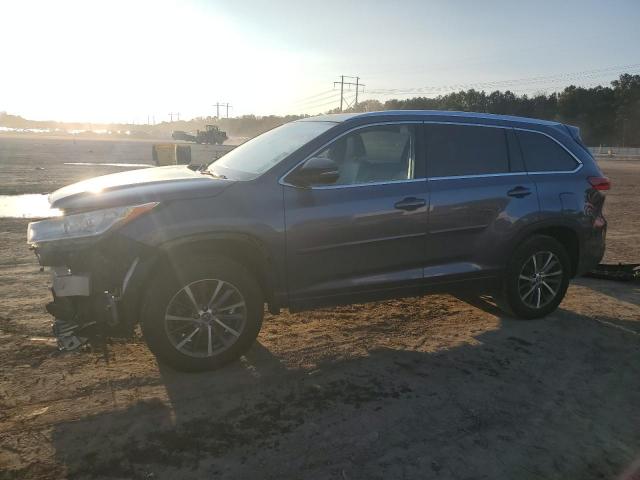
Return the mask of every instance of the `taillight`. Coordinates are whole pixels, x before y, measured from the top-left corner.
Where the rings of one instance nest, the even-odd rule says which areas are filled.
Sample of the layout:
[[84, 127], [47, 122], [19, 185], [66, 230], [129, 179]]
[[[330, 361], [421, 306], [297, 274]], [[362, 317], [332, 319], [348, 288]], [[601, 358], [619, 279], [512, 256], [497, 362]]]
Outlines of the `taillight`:
[[588, 177], [589, 182], [594, 189], [601, 191], [606, 191], [610, 190], [611, 184], [610, 180], [606, 177]]

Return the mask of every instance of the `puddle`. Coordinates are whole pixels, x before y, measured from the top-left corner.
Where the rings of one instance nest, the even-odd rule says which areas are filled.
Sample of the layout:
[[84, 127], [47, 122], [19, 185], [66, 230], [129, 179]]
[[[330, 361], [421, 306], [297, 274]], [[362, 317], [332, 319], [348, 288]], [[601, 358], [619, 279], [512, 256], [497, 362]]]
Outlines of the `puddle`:
[[117, 167], [140, 168], [147, 168], [154, 167], [155, 165], [136, 163], [108, 163], [86, 162], [65, 162], [64, 165], [83, 166], [110, 166]]
[[44, 194], [25, 194], [21, 195], [0, 195], [0, 218], [42, 218], [62, 215], [59, 209], [50, 209], [48, 199], [48, 195]]

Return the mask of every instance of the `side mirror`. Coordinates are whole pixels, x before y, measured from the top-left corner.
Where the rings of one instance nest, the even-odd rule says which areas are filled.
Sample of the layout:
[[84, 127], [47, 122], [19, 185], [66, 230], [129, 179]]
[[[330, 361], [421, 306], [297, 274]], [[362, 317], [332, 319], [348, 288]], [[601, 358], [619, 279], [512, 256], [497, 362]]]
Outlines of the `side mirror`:
[[338, 165], [331, 159], [323, 157], [312, 157], [306, 161], [303, 165], [294, 171], [286, 180], [296, 186], [307, 187], [314, 185], [329, 185], [335, 183], [338, 179], [340, 175]]

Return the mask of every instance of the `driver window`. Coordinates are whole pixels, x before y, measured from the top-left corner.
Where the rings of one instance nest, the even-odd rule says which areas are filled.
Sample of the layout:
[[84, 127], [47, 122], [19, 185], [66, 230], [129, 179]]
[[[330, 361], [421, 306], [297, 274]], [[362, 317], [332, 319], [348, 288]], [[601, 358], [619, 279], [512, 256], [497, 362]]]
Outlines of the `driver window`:
[[331, 158], [338, 166], [339, 178], [333, 185], [350, 185], [414, 179], [414, 125], [381, 125], [359, 129], [336, 140], [328, 147], [315, 156]]

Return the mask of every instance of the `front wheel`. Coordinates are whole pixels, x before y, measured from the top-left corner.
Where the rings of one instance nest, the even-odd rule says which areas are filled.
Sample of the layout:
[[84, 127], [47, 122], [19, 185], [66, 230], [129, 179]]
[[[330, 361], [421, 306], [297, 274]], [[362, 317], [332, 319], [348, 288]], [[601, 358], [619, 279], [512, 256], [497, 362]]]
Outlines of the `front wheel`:
[[142, 327], [145, 338], [151, 350], [162, 361], [181, 371], [198, 371], [214, 369], [240, 357], [253, 343], [261, 327], [263, 312], [263, 302], [260, 288], [254, 278], [240, 263], [224, 258], [186, 262], [173, 271], [167, 267], [151, 285], [143, 312]]
[[504, 288], [499, 303], [508, 313], [512, 313], [521, 318], [530, 319], [543, 317], [554, 311], [562, 301], [566, 293], [571, 275], [571, 264], [565, 248], [554, 238], [542, 235], [536, 235], [526, 241], [516, 249], [508, 265], [504, 281]]

